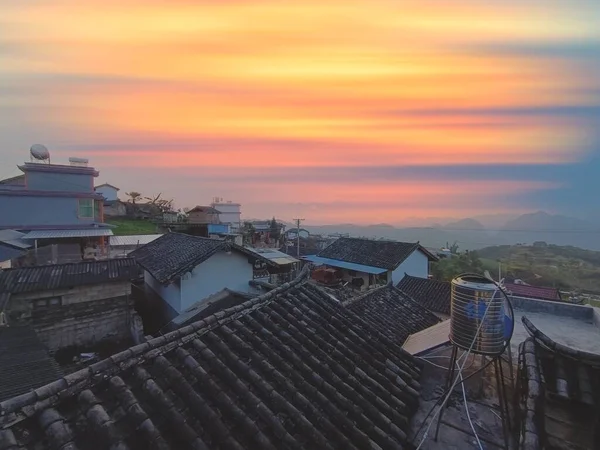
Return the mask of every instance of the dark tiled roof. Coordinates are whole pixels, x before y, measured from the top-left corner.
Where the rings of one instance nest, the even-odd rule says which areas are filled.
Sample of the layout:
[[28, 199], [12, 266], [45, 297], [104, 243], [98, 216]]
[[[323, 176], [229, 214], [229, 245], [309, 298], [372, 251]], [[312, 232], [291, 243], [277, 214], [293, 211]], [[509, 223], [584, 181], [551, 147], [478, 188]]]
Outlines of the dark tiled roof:
[[451, 289], [451, 283], [448, 282], [405, 275], [403, 279], [397, 284], [397, 287], [426, 308], [432, 311], [449, 315], [450, 313]]
[[223, 240], [193, 236], [179, 233], [168, 233], [134, 251], [129, 254], [133, 258], [158, 281], [162, 283], [167, 283], [190, 271], [216, 253], [229, 248], [227, 243]]
[[523, 317], [524, 326], [531, 336], [519, 346], [518, 390], [519, 396], [518, 419], [520, 423], [519, 436], [519, 448], [523, 450], [538, 450], [549, 448], [579, 449], [600, 447], [600, 355], [573, 349], [553, 341], [533, 325], [527, 318]]
[[31, 393], [0, 403], [0, 450], [19, 446], [27, 448], [122, 448], [271, 449], [288, 448], [311, 449], [398, 449], [405, 448], [410, 418], [418, 404], [420, 366], [415, 359], [376, 331], [362, 319], [334, 302], [317, 288], [306, 283], [305, 272], [302, 277], [261, 296], [101, 361]]
[[220, 211], [210, 206], [195, 206], [195, 207], [189, 210], [187, 214], [194, 212], [203, 212], [209, 214], [220, 214]]
[[432, 259], [436, 258], [428, 252], [421, 246], [417, 243], [409, 243], [393, 241], [364, 239], [358, 238], [339, 238], [326, 248], [318, 253], [319, 257], [334, 259], [347, 262], [391, 270], [395, 269], [416, 250], [421, 250]]
[[243, 292], [239, 292], [226, 288], [195, 303], [180, 314], [165, 326], [165, 331], [171, 331], [204, 318], [217, 312], [240, 304], [256, 296]]
[[117, 281], [124, 281], [133, 279], [139, 276], [139, 269], [135, 261], [129, 258], [116, 259], [59, 264], [8, 269], [0, 272], [0, 291], [13, 293], [30, 292], [44, 290], [65, 288], [82, 285], [96, 284]]
[[25, 251], [15, 248], [11, 246], [0, 243], [0, 262], [5, 261], [11, 260], [25, 254]]
[[509, 283], [504, 283], [505, 289], [517, 297], [524, 297], [554, 301], [561, 301], [561, 298], [559, 290], [555, 288], [543, 287]]
[[55, 360], [49, 356], [47, 351], [38, 338], [34, 330], [29, 327], [20, 326], [16, 327], [0, 326], [0, 401], [25, 393], [58, 379], [63, 376]]
[[375, 289], [361, 297], [347, 301], [344, 303], [350, 310], [363, 318], [384, 335], [397, 344], [401, 346], [409, 335], [419, 332], [440, 322], [439, 318], [393, 286], [390, 285]]

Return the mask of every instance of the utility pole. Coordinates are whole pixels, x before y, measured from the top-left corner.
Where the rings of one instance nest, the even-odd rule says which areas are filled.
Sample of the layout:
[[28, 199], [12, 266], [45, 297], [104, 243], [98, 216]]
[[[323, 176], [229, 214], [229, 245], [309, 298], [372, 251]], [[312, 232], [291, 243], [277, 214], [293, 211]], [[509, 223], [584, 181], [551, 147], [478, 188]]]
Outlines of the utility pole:
[[297, 259], [300, 259], [300, 233], [299, 235], [300, 229], [300, 223], [306, 219], [300, 218], [295, 218], [297, 219], [292, 219], [296, 221], [297, 229]]

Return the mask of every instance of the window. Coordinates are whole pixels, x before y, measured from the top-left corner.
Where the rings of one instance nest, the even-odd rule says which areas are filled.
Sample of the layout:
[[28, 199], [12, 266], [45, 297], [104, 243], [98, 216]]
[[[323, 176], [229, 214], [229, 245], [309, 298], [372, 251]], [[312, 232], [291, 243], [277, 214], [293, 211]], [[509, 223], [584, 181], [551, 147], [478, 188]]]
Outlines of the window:
[[101, 201], [97, 200], [95, 201], [94, 202], [94, 217], [98, 219], [101, 217]]
[[94, 216], [94, 203], [92, 199], [79, 199], [79, 207], [78, 216], [81, 218], [93, 218]]

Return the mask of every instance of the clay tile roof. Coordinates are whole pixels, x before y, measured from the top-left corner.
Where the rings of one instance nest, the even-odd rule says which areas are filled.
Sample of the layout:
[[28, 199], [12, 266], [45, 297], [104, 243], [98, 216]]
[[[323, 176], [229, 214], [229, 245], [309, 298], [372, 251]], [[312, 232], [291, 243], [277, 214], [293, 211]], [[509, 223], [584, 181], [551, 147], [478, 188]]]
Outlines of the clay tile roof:
[[55, 360], [50, 357], [46, 349], [39, 340], [35, 332], [32, 328], [24, 326], [0, 326], [0, 401], [25, 393], [58, 379], [63, 376]]
[[554, 288], [508, 283], [504, 283], [505, 289], [517, 297], [524, 297], [554, 301], [560, 301], [562, 300], [558, 289]]
[[179, 233], [168, 233], [134, 251], [128, 255], [133, 258], [160, 283], [168, 283], [188, 272], [218, 252], [229, 248], [228, 244], [223, 240], [193, 236]]
[[426, 250], [418, 243], [409, 243], [394, 241], [365, 239], [359, 238], [348, 238], [344, 237], [338, 239], [323, 250], [318, 253], [318, 257], [328, 258], [351, 263], [381, 268], [389, 270], [394, 270], [407, 258], [416, 250], [422, 251], [432, 260], [438, 259]]
[[420, 365], [415, 359], [375, 330], [365, 321], [330, 298], [316, 287], [308, 285], [306, 271], [299, 278], [259, 297], [212, 315], [190, 325], [131, 348], [27, 394], [0, 403], [0, 450], [11, 448], [55, 448], [264, 449], [294, 448], [301, 449], [406, 449], [410, 418], [418, 405]]
[[554, 341], [538, 329], [524, 316], [522, 320], [526, 330], [532, 336], [519, 345], [518, 388], [519, 401], [518, 416], [520, 421], [519, 432], [519, 450], [541, 450], [547, 448], [600, 448], [600, 359], [600, 354], [595, 354], [571, 348]]
[[420, 304], [431, 311], [440, 313], [450, 315], [451, 287], [451, 283], [448, 282], [405, 275], [403, 279], [397, 284], [397, 288], [407, 294]]
[[130, 258], [115, 259], [37, 266], [7, 269], [0, 272], [0, 292], [16, 293], [29, 292], [111, 282], [131, 280], [139, 276], [139, 269], [135, 261]]
[[371, 291], [363, 296], [344, 302], [348, 309], [360, 316], [380, 332], [398, 345], [402, 345], [409, 336], [439, 323], [440, 319], [431, 312], [393, 286], [389, 285]]

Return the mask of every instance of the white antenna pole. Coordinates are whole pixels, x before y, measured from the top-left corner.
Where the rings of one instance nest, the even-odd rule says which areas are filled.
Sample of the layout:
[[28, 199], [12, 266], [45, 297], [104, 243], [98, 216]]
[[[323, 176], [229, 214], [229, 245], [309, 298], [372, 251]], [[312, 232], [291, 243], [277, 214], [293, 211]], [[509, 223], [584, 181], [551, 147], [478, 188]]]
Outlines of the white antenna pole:
[[296, 219], [292, 219], [296, 221], [297, 229], [297, 259], [300, 259], [300, 233], [299, 235], [300, 229], [300, 222], [306, 220], [302, 218], [298, 218]]

